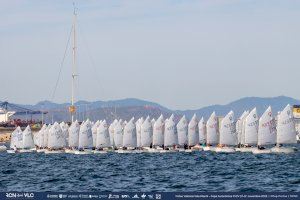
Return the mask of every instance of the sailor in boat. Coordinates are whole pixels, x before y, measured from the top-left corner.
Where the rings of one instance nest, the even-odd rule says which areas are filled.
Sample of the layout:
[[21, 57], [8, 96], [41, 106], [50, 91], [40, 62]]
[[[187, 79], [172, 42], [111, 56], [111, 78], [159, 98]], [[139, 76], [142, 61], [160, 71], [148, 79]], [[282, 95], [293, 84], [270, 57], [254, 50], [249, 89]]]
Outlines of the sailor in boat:
[[184, 148], [185, 150], [189, 148], [187, 144], [184, 144]]

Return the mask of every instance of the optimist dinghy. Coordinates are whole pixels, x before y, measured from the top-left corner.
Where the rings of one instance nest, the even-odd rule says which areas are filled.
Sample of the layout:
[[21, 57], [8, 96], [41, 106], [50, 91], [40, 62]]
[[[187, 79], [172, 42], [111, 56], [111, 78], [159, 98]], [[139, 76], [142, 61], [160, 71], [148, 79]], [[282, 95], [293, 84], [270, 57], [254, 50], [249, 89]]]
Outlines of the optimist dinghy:
[[263, 114], [259, 120], [258, 137], [258, 148], [257, 148], [252, 151], [253, 154], [260, 154], [271, 153], [271, 149], [264, 148], [263, 146], [265, 146], [274, 145], [276, 142], [276, 131], [275, 120], [272, 115], [272, 110], [270, 106], [269, 106]]
[[95, 138], [96, 136], [96, 140], [95, 147], [96, 145], [96, 150], [92, 151], [95, 153], [107, 153], [106, 149], [107, 150], [110, 146], [111, 147], [110, 139], [109, 135], [108, 126], [105, 119], [97, 125], [99, 126], [97, 128]]
[[136, 127], [134, 123], [134, 118], [133, 118], [128, 122], [127, 123], [124, 128], [123, 139], [123, 149], [117, 152], [120, 153], [138, 153], [134, 150], [137, 148], [137, 142]]
[[65, 136], [62, 130], [60, 125], [56, 122], [50, 127], [48, 134], [48, 141], [47, 150], [45, 150], [45, 154], [53, 154], [62, 153], [64, 152], [63, 148], [65, 147]]
[[91, 122], [88, 120], [81, 124], [79, 133], [78, 150], [77, 150], [73, 153], [82, 155], [87, 154], [92, 154], [93, 152], [92, 148], [93, 146], [93, 140], [91, 126]]
[[230, 111], [223, 119], [221, 122], [220, 133], [219, 145], [218, 146], [215, 150], [217, 152], [230, 153], [234, 153], [235, 151], [235, 150], [232, 146], [238, 145], [237, 144], [237, 137], [236, 130], [235, 126], [234, 115], [233, 111]]
[[198, 124], [199, 138], [199, 144], [201, 144], [201, 150], [203, 150], [203, 147], [206, 143], [207, 134], [206, 129], [206, 122], [205, 122], [203, 117], [202, 117], [199, 122]]
[[141, 126], [141, 145], [144, 152], [149, 152], [150, 147], [152, 147], [153, 141], [153, 135], [152, 137], [153, 129], [152, 124], [150, 120], [150, 119], [149, 115], [145, 120]]
[[163, 117], [161, 114], [160, 117], [154, 122], [153, 127], [153, 148], [149, 151], [155, 153], [156, 153], [163, 149], [162, 147], [164, 144], [164, 122]]
[[206, 151], [215, 151], [216, 147], [211, 145], [216, 145], [218, 144], [219, 136], [218, 119], [215, 113], [216, 112], [213, 112], [208, 120], [206, 125], [207, 135], [206, 142], [207, 140], [207, 146], [203, 147], [203, 150]]
[[188, 125], [188, 145], [189, 149], [193, 151], [200, 150], [199, 139], [198, 122], [198, 120], [196, 114], [194, 114], [191, 120]]
[[164, 139], [164, 147], [166, 147], [162, 150], [160, 150], [160, 153], [174, 152], [178, 152], [176, 149], [177, 144], [178, 146], [178, 137], [176, 127], [175, 129], [174, 115], [172, 114], [168, 120], [167, 118], [165, 122]]
[[179, 151], [183, 152], [185, 151], [184, 147], [187, 147], [188, 141], [188, 122], [185, 116], [185, 114], [179, 121], [176, 126], [177, 130], [178, 138]]
[[7, 150], [7, 153], [17, 153], [19, 148], [20, 149], [21, 149], [23, 145], [23, 137], [21, 128], [19, 126], [12, 132], [11, 136], [10, 147], [11, 148]]
[[75, 121], [74, 121], [68, 129], [69, 136], [68, 139], [68, 146], [69, 147], [65, 148], [65, 153], [75, 153], [76, 149], [77, 150], [79, 142], [79, 138], [80, 126], [77, 120]]
[[242, 125], [242, 131], [240, 143], [241, 147], [239, 149], [240, 152], [251, 152], [256, 149], [258, 148], [253, 146], [256, 145], [257, 145], [258, 134], [258, 130], [259, 120], [256, 108], [254, 108], [244, 119]]
[[23, 142], [22, 148], [18, 151], [21, 153], [27, 153], [34, 152], [36, 150], [34, 144], [32, 132], [29, 125], [28, 125], [25, 130], [24, 130], [22, 134], [23, 138], [22, 142]]
[[276, 147], [272, 148], [270, 152], [277, 153], [291, 153], [295, 152], [296, 149], [291, 147], [285, 147], [281, 145], [286, 144], [293, 144], [297, 143], [296, 138], [296, 133], [294, 119], [292, 113], [292, 109], [290, 105], [287, 105], [282, 112], [278, 115], [277, 124], [277, 128]]

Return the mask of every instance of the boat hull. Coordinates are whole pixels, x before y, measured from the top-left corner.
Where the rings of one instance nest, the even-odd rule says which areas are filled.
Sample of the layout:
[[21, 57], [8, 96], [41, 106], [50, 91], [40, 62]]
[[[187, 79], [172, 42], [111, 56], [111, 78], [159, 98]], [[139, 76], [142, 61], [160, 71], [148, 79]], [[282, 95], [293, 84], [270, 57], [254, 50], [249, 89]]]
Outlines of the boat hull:
[[205, 146], [204, 148], [203, 146], [203, 151], [215, 151], [216, 147], [210, 146]]
[[44, 153], [47, 154], [57, 154], [64, 153], [64, 150], [50, 150], [52, 151], [48, 150], [45, 150]]
[[36, 150], [28, 149], [21, 149], [20, 148], [19, 153], [31, 153], [35, 151]]
[[275, 147], [271, 149], [271, 152], [274, 153], [293, 153], [297, 150], [295, 148], [289, 147]]
[[17, 152], [14, 150], [7, 150], [7, 153], [11, 154], [15, 154]]
[[83, 150], [85, 151], [80, 151], [76, 150], [75, 152], [74, 150], [74, 154], [78, 155], [82, 155], [93, 154], [93, 151], [87, 151]]
[[235, 149], [230, 147], [216, 147], [215, 150], [215, 152], [220, 153], [235, 153]]
[[37, 149], [36, 152], [40, 153], [44, 153], [45, 151], [45, 149]]
[[256, 148], [252, 150], [252, 153], [255, 154], [268, 154], [272, 153], [271, 150], [272, 149], [263, 149], [261, 150], [257, 148]]

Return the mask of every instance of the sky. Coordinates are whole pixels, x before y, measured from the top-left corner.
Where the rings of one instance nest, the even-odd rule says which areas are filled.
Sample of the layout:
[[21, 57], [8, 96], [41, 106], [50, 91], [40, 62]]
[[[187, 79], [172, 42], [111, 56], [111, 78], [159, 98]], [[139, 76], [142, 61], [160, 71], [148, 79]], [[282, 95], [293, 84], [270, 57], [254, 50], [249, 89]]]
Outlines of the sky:
[[[300, 1], [279, 0], [197, 0], [164, 0], [158, 1], [145, 0], [76, 0], [77, 15], [77, 61], [76, 100], [109, 100], [127, 98], [137, 98], [156, 102], [171, 109], [194, 109], [214, 104], [225, 104], [240, 98], [250, 96], [266, 97], [284, 95], [300, 99], [299, 87], [300, 53]], [[73, 11], [73, 1], [65, 0], [0, 0], [0, 65], [2, 85], [0, 95], [0, 100], [24, 104], [33, 104], [43, 100], [49, 100], [60, 103], [70, 102], [71, 86], [72, 52], [69, 45], [55, 94], [53, 94], [72, 25]]]

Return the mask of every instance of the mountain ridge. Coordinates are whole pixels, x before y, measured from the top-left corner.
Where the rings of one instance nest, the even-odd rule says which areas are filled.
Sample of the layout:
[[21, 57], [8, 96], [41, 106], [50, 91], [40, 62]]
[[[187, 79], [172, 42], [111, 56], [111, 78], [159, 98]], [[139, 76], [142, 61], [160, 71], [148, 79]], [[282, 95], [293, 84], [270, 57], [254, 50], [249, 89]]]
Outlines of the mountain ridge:
[[[148, 116], [156, 118], [162, 113], [165, 118], [174, 113], [177, 119], [184, 114], [187, 118], [191, 118], [194, 113], [199, 117], [203, 116], [206, 120], [214, 110], [218, 116], [225, 116], [230, 110], [234, 111], [236, 119], [245, 110], [250, 110], [256, 107], [260, 115], [269, 105], [272, 107], [274, 114], [283, 109], [288, 104], [292, 105], [296, 104], [300, 104], [300, 100], [281, 95], [282, 96], [270, 97], [244, 97], [228, 103], [226, 104], [217, 104], [196, 109], [178, 110], [172, 110], [159, 104], [159, 103], [133, 98], [128, 98], [115, 100], [101, 101], [102, 100], [94, 101], [85, 101], [81, 100], [76, 102], [77, 109], [79, 118], [90, 118], [94, 120], [105, 118], [109, 118], [109, 120], [113, 120], [113, 118], [122, 118], [128, 120], [133, 116], [136, 118], [143, 116], [144, 117]], [[33, 105], [25, 105], [17, 104], [30, 109], [48, 111], [50, 116], [46, 117], [46, 121], [54, 118], [55, 121], [64, 120], [69, 120], [70, 117], [67, 109], [70, 103], [55, 103], [47, 100], [43, 100]]]

